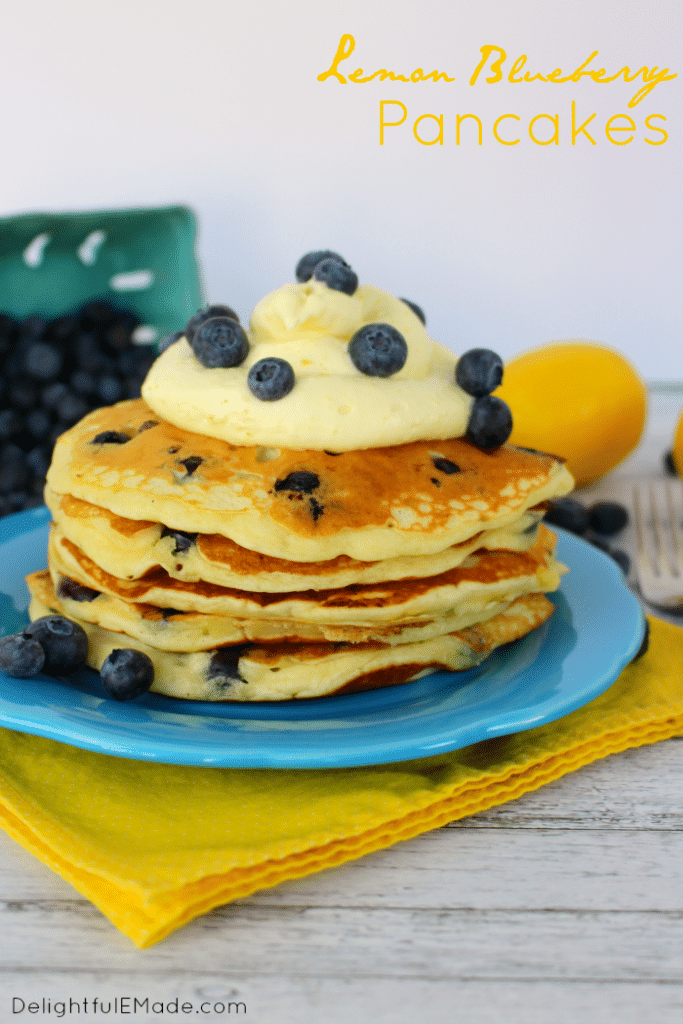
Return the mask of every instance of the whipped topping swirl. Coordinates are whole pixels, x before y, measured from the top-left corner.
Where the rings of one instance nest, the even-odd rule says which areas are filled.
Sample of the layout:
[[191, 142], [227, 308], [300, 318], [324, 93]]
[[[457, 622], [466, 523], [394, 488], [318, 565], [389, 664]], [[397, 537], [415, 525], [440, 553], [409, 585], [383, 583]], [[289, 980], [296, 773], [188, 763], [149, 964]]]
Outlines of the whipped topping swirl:
[[[184, 338], [169, 347], [154, 363], [143, 386], [142, 396], [155, 413], [176, 426], [243, 446], [260, 445], [297, 449], [325, 449], [336, 452], [463, 436], [466, 431], [473, 399], [454, 383], [455, 354], [430, 338], [420, 320], [406, 303], [374, 287], [362, 285], [350, 296], [313, 279], [301, 284], [288, 284], [266, 296], [254, 308], [248, 332], [250, 351], [242, 365], [230, 368], [207, 368], [201, 365]], [[347, 351], [350, 339], [364, 324], [387, 323], [400, 332], [407, 343], [408, 355], [404, 366], [388, 378], [366, 376], [355, 367]], [[256, 362], [270, 356], [287, 360], [295, 372], [295, 385], [291, 392], [278, 401], [260, 402], [247, 387], [247, 373]]]

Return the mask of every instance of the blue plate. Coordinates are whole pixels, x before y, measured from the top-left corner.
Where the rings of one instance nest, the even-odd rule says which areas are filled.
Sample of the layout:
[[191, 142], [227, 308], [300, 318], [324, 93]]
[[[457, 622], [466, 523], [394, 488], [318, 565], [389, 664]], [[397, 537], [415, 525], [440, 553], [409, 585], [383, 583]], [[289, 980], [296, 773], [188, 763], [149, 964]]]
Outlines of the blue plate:
[[[151, 694], [125, 704], [107, 698], [94, 671], [84, 670], [67, 679], [40, 676], [20, 681], [0, 673], [0, 725], [102, 753], [136, 759], [197, 766], [326, 768], [388, 763], [440, 754], [489, 738], [531, 729], [562, 717], [604, 692], [638, 651], [644, 633], [644, 616], [638, 600], [628, 591], [621, 571], [609, 557], [572, 535], [558, 530], [558, 556], [572, 568], [554, 599], [556, 611], [550, 620], [524, 639], [494, 653], [481, 667], [462, 673], [439, 672], [413, 683], [357, 694], [298, 701], [233, 704], [187, 702]], [[23, 576], [45, 566], [49, 512], [43, 507], [0, 520], [0, 564], [2, 568], [0, 624], [4, 633], [17, 632], [27, 621], [28, 594]]]

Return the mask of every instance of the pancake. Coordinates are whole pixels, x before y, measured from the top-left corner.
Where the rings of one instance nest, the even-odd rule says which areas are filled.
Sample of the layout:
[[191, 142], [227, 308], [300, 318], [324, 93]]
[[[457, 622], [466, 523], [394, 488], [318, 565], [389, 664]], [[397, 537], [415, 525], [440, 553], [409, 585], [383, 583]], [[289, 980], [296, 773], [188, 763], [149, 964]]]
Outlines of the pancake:
[[447, 614], [478, 614], [492, 603], [509, 602], [524, 593], [550, 591], [558, 588], [563, 568], [553, 557], [555, 537], [546, 527], [541, 526], [536, 544], [526, 552], [482, 551], [468, 557], [460, 566], [434, 577], [353, 586], [329, 591], [307, 591], [269, 594], [240, 591], [203, 582], [190, 582], [173, 579], [162, 569], [153, 570], [140, 580], [124, 580], [107, 573], [55, 528], [51, 532], [49, 546], [49, 567], [58, 595], [63, 577], [87, 587], [131, 602], [151, 604], [158, 608], [218, 615], [239, 619], [284, 620], [321, 625], [388, 625]]
[[45, 497], [55, 523], [64, 535], [104, 570], [123, 579], [138, 579], [160, 566], [173, 578], [186, 581], [201, 581], [248, 591], [279, 592], [314, 589], [332, 589], [357, 584], [433, 576], [457, 566], [477, 549], [526, 551], [537, 542], [536, 526], [543, 516], [543, 508], [530, 509], [507, 529], [484, 530], [467, 540], [436, 553], [383, 559], [376, 562], [362, 562], [345, 555], [323, 562], [293, 562], [246, 549], [220, 534], [204, 535], [171, 530], [163, 524], [126, 518], [70, 495], [57, 495], [47, 487]]
[[436, 553], [471, 538], [484, 529], [508, 529], [526, 510], [570, 490], [574, 482], [563, 464], [553, 456], [506, 445], [484, 453], [465, 440], [419, 441], [397, 446], [343, 452], [303, 451], [263, 447], [240, 447], [215, 438], [190, 433], [157, 418], [141, 399], [96, 410], [58, 438], [47, 480], [52, 492], [77, 498], [129, 519], [163, 524], [169, 529], [192, 533], [219, 534], [252, 551], [291, 561], [322, 562], [344, 555], [363, 562]]
[[[80, 619], [89, 641], [88, 664], [97, 671], [112, 650], [126, 648], [139, 649], [152, 660], [155, 672], [151, 691], [185, 699], [213, 701], [263, 701], [308, 698], [369, 689], [402, 683], [439, 669], [464, 670], [480, 663], [494, 648], [523, 636], [540, 625], [550, 616], [554, 607], [543, 594], [532, 594], [519, 598], [506, 609], [487, 621], [460, 631], [426, 641], [389, 647], [376, 644], [285, 644], [223, 647], [217, 650], [193, 653], [171, 653], [145, 644], [124, 634], [107, 630]], [[35, 596], [28, 611], [32, 619], [50, 614], [54, 609]]]

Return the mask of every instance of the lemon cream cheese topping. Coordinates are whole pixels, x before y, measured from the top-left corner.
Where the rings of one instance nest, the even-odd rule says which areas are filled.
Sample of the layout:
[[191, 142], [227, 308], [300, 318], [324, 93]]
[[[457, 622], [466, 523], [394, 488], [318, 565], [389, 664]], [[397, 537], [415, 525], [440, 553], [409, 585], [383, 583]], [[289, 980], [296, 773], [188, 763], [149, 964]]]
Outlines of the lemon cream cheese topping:
[[[336, 452], [395, 445], [420, 440], [459, 437], [466, 435], [474, 399], [455, 383], [456, 355], [429, 337], [420, 319], [406, 303], [374, 287], [362, 284], [350, 295], [313, 278], [300, 284], [288, 284], [262, 299], [254, 309], [247, 335], [249, 346], [247, 355], [239, 365], [212, 367], [203, 366], [185, 337], [170, 345], [153, 364], [142, 389], [142, 397], [160, 417], [181, 428], [240, 445], [277, 445], [292, 449], [326, 449]], [[385, 376], [372, 376], [358, 369], [349, 353], [349, 341], [366, 325], [387, 325], [404, 338], [407, 351], [402, 365]], [[259, 400], [250, 384], [262, 361], [286, 361], [294, 372], [294, 385], [279, 400]]]

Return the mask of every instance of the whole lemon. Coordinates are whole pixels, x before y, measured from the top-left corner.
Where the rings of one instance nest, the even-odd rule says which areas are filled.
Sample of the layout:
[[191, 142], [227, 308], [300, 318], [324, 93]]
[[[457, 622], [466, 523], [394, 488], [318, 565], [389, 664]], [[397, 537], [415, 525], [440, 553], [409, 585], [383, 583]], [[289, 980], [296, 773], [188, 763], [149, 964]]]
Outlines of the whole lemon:
[[[565, 457], [578, 487], [586, 486], [612, 469], [634, 449], [640, 440], [646, 418], [646, 388], [636, 371], [626, 359], [616, 351], [593, 343], [572, 340], [550, 344], [523, 354], [506, 364], [502, 385], [494, 393], [506, 401], [512, 410], [513, 426], [510, 442], [522, 446], [535, 448]], [[683, 465], [683, 431], [679, 430], [681, 436], [680, 461]]]
[[679, 419], [674, 438], [674, 443], [672, 451], [672, 455], [675, 467], [679, 476], [683, 476], [683, 413]]

